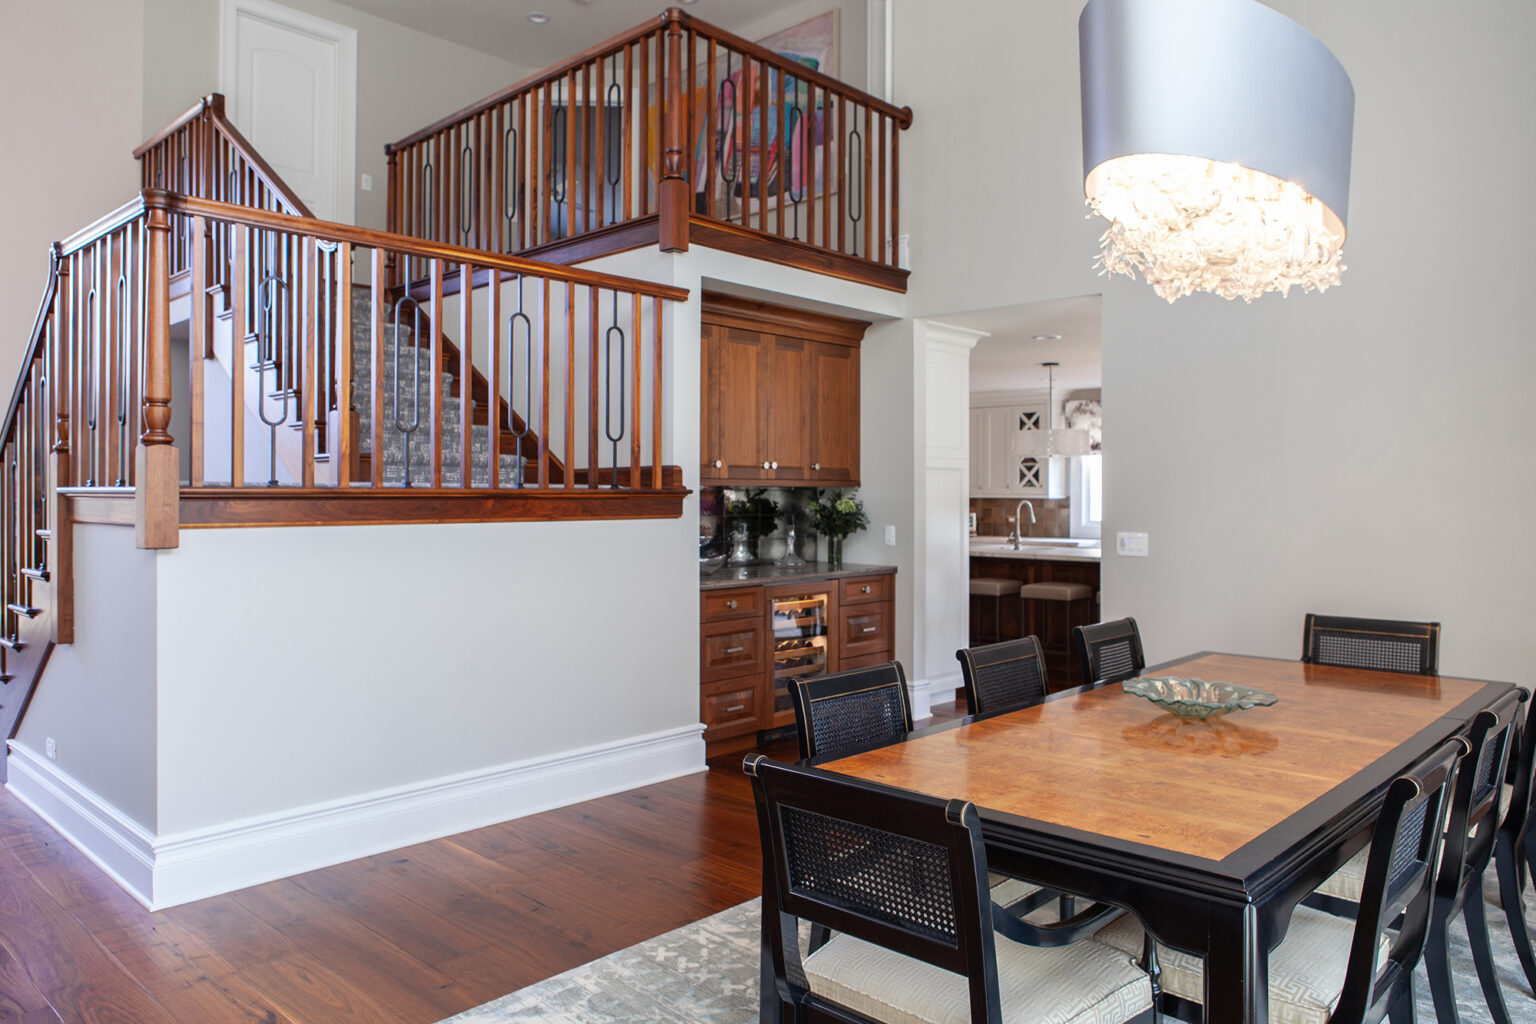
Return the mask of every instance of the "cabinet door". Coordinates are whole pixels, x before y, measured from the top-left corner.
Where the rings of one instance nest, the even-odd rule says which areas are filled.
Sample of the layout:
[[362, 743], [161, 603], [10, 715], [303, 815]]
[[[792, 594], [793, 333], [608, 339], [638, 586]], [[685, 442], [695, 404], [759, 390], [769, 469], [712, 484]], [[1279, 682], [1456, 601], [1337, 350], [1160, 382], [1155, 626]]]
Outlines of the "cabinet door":
[[717, 326], [712, 328], [716, 342], [709, 370], [719, 383], [709, 387], [709, 405], [705, 415], [705, 429], [715, 433], [715, 457], [722, 463], [718, 469], [711, 467], [716, 479], [760, 479], [763, 474], [764, 391], [762, 350], [765, 337], [759, 332]]
[[724, 328], [717, 325], [701, 323], [701, 376], [700, 429], [701, 481], [722, 480], [725, 475], [720, 433], [721, 384], [719, 377], [719, 365]]
[[762, 370], [765, 431], [763, 459], [768, 465], [760, 470], [766, 480], [798, 482], [809, 479], [810, 424], [808, 386], [810, 364], [809, 341], [778, 335], [763, 334], [763, 360]]
[[970, 479], [969, 488], [972, 497], [989, 497], [994, 489], [994, 467], [991, 455], [992, 448], [990, 435], [992, 420], [986, 408], [973, 408], [970, 412]]
[[853, 347], [813, 341], [810, 345], [810, 393], [811, 455], [810, 480], [837, 486], [855, 486], [860, 482], [859, 350]]

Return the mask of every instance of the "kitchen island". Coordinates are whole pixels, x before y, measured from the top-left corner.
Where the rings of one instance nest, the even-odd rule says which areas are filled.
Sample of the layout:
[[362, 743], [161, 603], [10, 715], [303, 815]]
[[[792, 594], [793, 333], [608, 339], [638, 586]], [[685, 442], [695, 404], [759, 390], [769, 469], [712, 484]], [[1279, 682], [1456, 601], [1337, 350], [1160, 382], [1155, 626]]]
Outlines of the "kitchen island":
[[[970, 578], [996, 578], [1016, 580], [1021, 584], [1044, 582], [1088, 584], [1092, 589], [1091, 599], [1072, 603], [1039, 601], [1023, 602], [1015, 619], [1008, 621], [1005, 603], [1003, 637], [1021, 636], [1033, 631], [1039, 637], [1045, 652], [1047, 675], [1053, 691], [1080, 683], [1080, 671], [1071, 633], [1073, 627], [1099, 620], [1100, 564], [1102, 549], [1097, 541], [1056, 538], [1023, 538], [1017, 551], [1006, 537], [972, 537], [970, 543]], [[978, 608], [972, 608], [972, 635], [978, 633]]]

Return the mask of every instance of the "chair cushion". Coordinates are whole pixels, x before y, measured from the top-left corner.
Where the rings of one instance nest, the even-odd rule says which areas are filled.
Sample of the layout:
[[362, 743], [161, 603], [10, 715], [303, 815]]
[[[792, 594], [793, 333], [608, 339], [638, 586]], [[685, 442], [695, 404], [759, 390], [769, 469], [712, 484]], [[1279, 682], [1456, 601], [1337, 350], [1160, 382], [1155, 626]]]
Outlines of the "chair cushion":
[[1054, 582], [1037, 582], [1022, 585], [1019, 592], [1021, 597], [1025, 599], [1056, 601], [1073, 601], [1090, 597], [1094, 591], [1090, 585], [1082, 583]]
[[[1118, 1024], [1152, 1008], [1148, 977], [1123, 953], [1090, 940], [1051, 949], [1026, 946], [996, 935], [996, 948], [1002, 1021], [1026, 1024]], [[964, 977], [841, 933], [803, 962], [813, 992], [888, 1024], [962, 1024], [971, 1020], [968, 983]]]
[[[1308, 907], [1297, 906], [1285, 938], [1269, 957], [1269, 1019], [1272, 1024], [1326, 1024], [1338, 1001], [1346, 973], [1355, 923]], [[1158, 945], [1161, 990], [1194, 1002], [1203, 1003], [1203, 958]], [[1094, 941], [1139, 958], [1143, 950], [1143, 929], [1133, 916], [1126, 914], [1095, 934]], [[1388, 954], [1389, 941], [1383, 936], [1377, 964]]]
[[975, 578], [970, 581], [970, 594], [974, 596], [987, 596], [991, 597], [1016, 596], [1019, 592], [1020, 585], [1018, 581], [1013, 579], [991, 578]]
[[1336, 898], [1355, 903], [1360, 901], [1369, 852], [1369, 846], [1361, 850], [1340, 868], [1315, 890], [1319, 894]]

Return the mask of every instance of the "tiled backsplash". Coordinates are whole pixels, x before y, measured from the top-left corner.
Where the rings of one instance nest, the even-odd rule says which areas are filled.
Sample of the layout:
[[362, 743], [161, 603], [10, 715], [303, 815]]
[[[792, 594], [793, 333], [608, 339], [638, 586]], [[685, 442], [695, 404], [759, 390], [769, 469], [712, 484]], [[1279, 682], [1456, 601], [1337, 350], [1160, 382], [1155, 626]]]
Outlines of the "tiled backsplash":
[[[1065, 537], [1070, 535], [1069, 499], [1030, 499], [1036, 513], [1037, 523], [1029, 523], [1028, 509], [1023, 509], [1023, 536]], [[969, 510], [977, 515], [977, 534], [981, 536], [1008, 536], [1012, 528], [1007, 519], [1013, 515], [1018, 502], [1008, 499], [971, 499]]]

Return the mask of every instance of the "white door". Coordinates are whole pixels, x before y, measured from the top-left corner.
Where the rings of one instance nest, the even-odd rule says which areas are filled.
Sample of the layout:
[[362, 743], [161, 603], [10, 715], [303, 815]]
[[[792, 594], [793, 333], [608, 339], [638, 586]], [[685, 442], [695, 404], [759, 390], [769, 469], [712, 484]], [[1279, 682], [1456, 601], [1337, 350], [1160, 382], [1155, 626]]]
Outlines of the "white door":
[[356, 30], [261, 0], [224, 0], [222, 85], [231, 119], [267, 162], [319, 219], [352, 223], [354, 216]]

